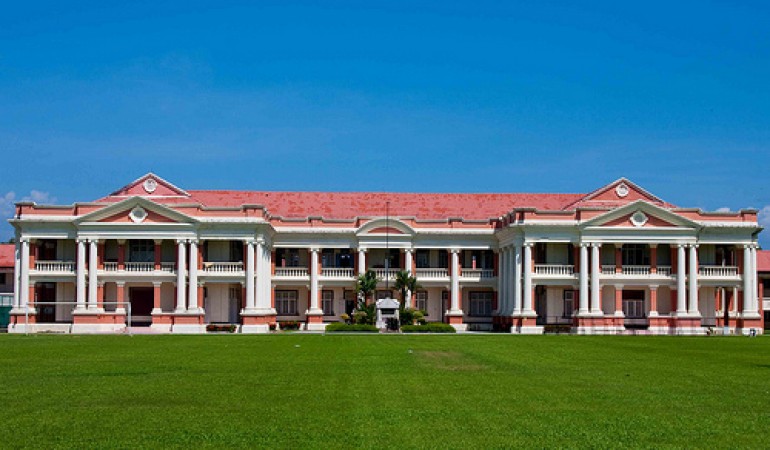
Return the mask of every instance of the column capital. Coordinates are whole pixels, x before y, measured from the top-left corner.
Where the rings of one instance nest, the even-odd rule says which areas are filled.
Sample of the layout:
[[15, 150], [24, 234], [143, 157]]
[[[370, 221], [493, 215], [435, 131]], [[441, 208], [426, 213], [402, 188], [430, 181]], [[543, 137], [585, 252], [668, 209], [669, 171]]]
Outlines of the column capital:
[[126, 282], [124, 281], [116, 281], [115, 283], [117, 287], [125, 287]]
[[88, 241], [89, 243], [93, 243], [97, 244], [100, 243], [100, 239], [96, 238], [89, 238]]
[[192, 239], [188, 240], [188, 243], [192, 244], [196, 244], [197, 245], [201, 242], [196, 238], [194, 239]]
[[406, 253], [413, 253], [414, 251], [414, 249], [412, 248], [405, 248], [404, 251]]
[[[595, 248], [599, 248], [599, 250], [602, 246], [602, 243], [600, 242], [593, 242], [592, 244], [591, 242], [591, 247]], [[621, 244], [620, 244], [621, 246], [623, 245]], [[614, 244], [617, 245], [619, 244]]]
[[687, 244], [683, 243], [677, 243], [676, 246], [678, 249], [686, 248], [687, 246]]
[[162, 283], [163, 282], [157, 281], [153, 281], [152, 283], [154, 288], [156, 288], [161, 287]]
[[161, 245], [163, 241], [163, 239], [155, 239], [153, 240], [156, 245]]
[[614, 284], [615, 289], [618, 290], [623, 290], [624, 286], [623, 284]]
[[450, 252], [454, 254], [458, 254], [463, 250], [461, 249], [455, 248], [451, 248], [450, 251]]
[[522, 246], [526, 248], [530, 248], [534, 246], [535, 244], [536, 243], [529, 241], [527, 241], [523, 243]]
[[176, 245], [185, 244], [189, 241], [186, 239], [176, 239]]
[[578, 242], [578, 247], [581, 248], [586, 248], [591, 246], [591, 243], [584, 242], [580, 242], [579, 244]]
[[357, 250], [358, 252], [362, 252], [366, 253], [368, 252], [368, 248], [366, 247], [358, 247]]
[[118, 244], [121, 245], [125, 245], [127, 241], [127, 239], [117, 239]]
[[320, 250], [320, 248], [318, 247], [311, 247], [309, 250], [314, 253], [318, 253]]
[[656, 243], [651, 243], [647, 245], [650, 247], [648, 248], [654, 249], [652, 248], [657, 248], [658, 244]]
[[650, 290], [651, 291], [655, 291], [657, 290], [659, 286], [657, 285], [650, 285], [648, 286]]
[[622, 249], [622, 248], [624, 244], [625, 243], [621, 243], [617, 242], [613, 244], [616, 249]]

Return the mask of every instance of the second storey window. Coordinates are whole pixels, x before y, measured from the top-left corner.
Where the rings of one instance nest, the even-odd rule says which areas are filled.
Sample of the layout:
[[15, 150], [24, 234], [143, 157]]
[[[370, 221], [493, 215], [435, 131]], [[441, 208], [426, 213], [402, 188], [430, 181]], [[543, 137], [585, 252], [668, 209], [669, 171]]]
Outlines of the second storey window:
[[297, 315], [298, 297], [298, 291], [294, 290], [280, 291], [276, 290], [275, 293], [275, 303], [278, 316], [279, 315], [290, 316]]
[[575, 291], [571, 290], [563, 290], [563, 317], [568, 318], [573, 317], [575, 304], [574, 303]]
[[430, 254], [429, 255], [429, 250], [421, 250], [417, 249], [415, 256], [415, 262], [417, 268], [429, 268], [430, 266], [429, 258]]
[[133, 262], [154, 262], [154, 241], [150, 240], [130, 240], [129, 255], [128, 261]]
[[622, 248], [622, 261], [623, 265], [650, 265], [650, 259], [648, 245], [640, 244], [625, 244]]
[[470, 315], [480, 317], [488, 317], [492, 315], [492, 306], [493, 292], [469, 292], [470, 302]]

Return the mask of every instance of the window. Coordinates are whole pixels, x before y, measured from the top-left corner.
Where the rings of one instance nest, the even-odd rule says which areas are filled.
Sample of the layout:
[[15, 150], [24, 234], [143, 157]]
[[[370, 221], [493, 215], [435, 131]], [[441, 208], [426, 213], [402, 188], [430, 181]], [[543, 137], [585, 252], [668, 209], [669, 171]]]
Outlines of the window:
[[650, 265], [650, 256], [648, 246], [644, 244], [625, 244], [622, 248], [622, 265]]
[[334, 290], [322, 290], [322, 308], [324, 316], [334, 316], [334, 310], [333, 306], [334, 300]]
[[493, 292], [469, 292], [470, 306], [470, 316], [485, 317], [490, 317], [492, 314], [492, 308]]
[[422, 249], [424, 250], [417, 249], [416, 254], [416, 268], [430, 268], [429, 256], [430, 256], [429, 250]]
[[645, 318], [644, 303], [644, 291], [638, 290], [632, 290], [630, 291], [624, 291], [622, 303], [623, 312], [626, 318]]
[[439, 258], [438, 259], [438, 267], [441, 268], [447, 268], [449, 267], [448, 256], [448, 252], [446, 251], [439, 251], [438, 254]]
[[275, 293], [275, 301], [277, 313], [278, 315], [289, 316], [297, 315], [298, 291], [294, 290], [286, 291], [281, 291], [277, 290]]
[[572, 318], [574, 311], [574, 297], [575, 291], [571, 290], [563, 290], [563, 318]]
[[0, 273], [0, 285], [3, 285], [8, 284], [8, 278], [6, 273]]
[[418, 291], [414, 293], [414, 301], [415, 309], [425, 311], [425, 315], [428, 315], [427, 312], [428, 295], [427, 291]]
[[[240, 241], [230, 241], [230, 247], [229, 251], [230, 253], [230, 257], [229, 261], [235, 262], [240, 261], [245, 261], [243, 252], [244, 248], [244, 244]], [[259, 258], [259, 255], [256, 256]]]
[[150, 240], [131, 240], [129, 248], [129, 262], [154, 262], [154, 241]]
[[386, 298], [393, 298], [392, 293], [391, 291], [387, 290], [378, 290], [376, 293], [376, 300], [378, 300]]
[[346, 314], [352, 314], [357, 305], [357, 293], [352, 290], [344, 290], [343, 297], [345, 301], [345, 310]]

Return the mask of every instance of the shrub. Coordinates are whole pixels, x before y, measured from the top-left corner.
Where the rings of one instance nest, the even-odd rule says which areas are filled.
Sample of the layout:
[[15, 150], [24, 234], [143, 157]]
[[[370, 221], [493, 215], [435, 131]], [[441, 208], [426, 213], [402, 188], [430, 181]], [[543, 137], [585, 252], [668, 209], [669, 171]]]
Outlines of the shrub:
[[379, 332], [379, 330], [376, 326], [368, 324], [349, 324], [338, 322], [334, 322], [336, 323], [331, 323], [326, 326], [326, 332]]
[[206, 326], [206, 332], [224, 332], [233, 333], [237, 330], [237, 325], [233, 324], [210, 324]]
[[397, 331], [399, 328], [400, 323], [398, 318], [393, 317], [391, 317], [387, 319], [386, 324], [387, 329], [391, 331]]
[[282, 330], [290, 331], [293, 330], [299, 330], [300, 326], [300, 322], [296, 321], [280, 321], [279, 323], [281, 331]]
[[405, 308], [399, 312], [399, 317], [400, 323], [406, 325], [410, 325], [414, 324], [415, 318], [415, 313], [418, 312], [411, 308]]
[[448, 324], [437, 322], [434, 322], [423, 325], [406, 325], [401, 327], [402, 332], [407, 333], [454, 333], [456, 332], [455, 328]]
[[360, 305], [353, 313], [353, 323], [358, 324], [368, 324], [373, 325], [376, 320], [376, 304], [371, 304], [369, 305]]
[[414, 313], [414, 320], [417, 324], [421, 324], [422, 325], [426, 324], [426, 321], [424, 317], [426, 313], [424, 311], [420, 310], [415, 310]]

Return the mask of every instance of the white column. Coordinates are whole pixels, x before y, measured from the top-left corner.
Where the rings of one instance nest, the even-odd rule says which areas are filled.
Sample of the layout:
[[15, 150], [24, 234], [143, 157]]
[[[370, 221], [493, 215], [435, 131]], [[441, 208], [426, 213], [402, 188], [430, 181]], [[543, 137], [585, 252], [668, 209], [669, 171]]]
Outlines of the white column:
[[30, 251], [29, 246], [30, 244], [28, 239], [21, 240], [20, 280], [20, 297], [21, 307], [25, 309], [29, 307], [29, 254]]
[[20, 284], [21, 251], [21, 244], [18, 239], [18, 234], [15, 245], [14, 260], [14, 286], [13, 309], [17, 309], [21, 307]]
[[579, 281], [580, 285], [579, 304], [579, 308], [578, 315], [588, 315], [590, 311], [589, 308], [589, 280], [588, 276], [589, 272], [588, 261], [588, 244], [582, 243], [580, 245], [580, 264]]
[[733, 303], [732, 308], [733, 315], [737, 317], [739, 312], [738, 305], [738, 294], [739, 290], [737, 286], [734, 286], [733, 289], [732, 295]]
[[514, 264], [515, 266], [514, 255], [514, 249], [509, 246], [503, 249], [503, 263], [504, 271], [502, 274], [503, 286], [502, 303], [503, 305], [502, 314], [507, 316], [512, 315], [515, 311], [515, 297], [514, 292], [515, 280], [514, 282], [515, 275]]
[[196, 240], [190, 240], [189, 271], [189, 279], [188, 284], [189, 288], [188, 293], [188, 312], [199, 312], [198, 303], [198, 245]]
[[274, 313], [271, 304], [271, 285], [272, 287], [271, 260], [272, 256], [271, 249], [268, 244], [264, 242], [260, 242], [257, 257], [262, 259], [259, 267], [257, 277], [257, 290], [256, 306], [258, 310], [267, 313]]
[[503, 294], [505, 278], [505, 252], [504, 248], [499, 248], [497, 255], [498, 257], [497, 292], [498, 303], [498, 307], [494, 313], [498, 315], [503, 315], [506, 311], [504, 294]]
[[86, 251], [85, 240], [79, 239], [77, 242], [77, 255], [76, 278], [76, 310], [84, 310], [86, 307]]
[[689, 247], [689, 275], [688, 279], [689, 285], [689, 307], [688, 314], [691, 316], [700, 316], [698, 305], [698, 266], [697, 245], [694, 244]]
[[687, 311], [686, 306], [686, 298], [685, 269], [686, 261], [685, 248], [683, 244], [678, 244], [677, 255], [677, 300], [676, 315], [681, 316], [686, 315]]
[[601, 306], [600, 275], [600, 252], [601, 244], [597, 243], [592, 244], [591, 265], [591, 315], [603, 315]]
[[265, 257], [264, 259], [265, 244], [262, 239], [258, 239], [254, 245], [253, 256], [255, 260], [255, 266], [254, 273], [256, 276], [256, 282], [252, 275], [252, 283], [254, 283], [254, 292], [253, 305], [258, 309], [261, 307], [257, 306], [264, 303], [265, 291], [264, 287], [265, 275]]
[[750, 244], [749, 245], [744, 246], [744, 256], [743, 291], [744, 303], [743, 314], [744, 317], [748, 316], [750, 317], [756, 314], [756, 309], [752, 310], [752, 292], [753, 290], [752, 275], [755, 271], [752, 263], [751, 248]]
[[523, 306], [522, 315], [530, 315], [534, 314], [532, 306], [533, 302], [532, 295], [532, 243], [524, 243], [524, 253], [523, 272], [524, 276], [523, 291]]
[[246, 292], [246, 298], [245, 300], [246, 310], [253, 310], [255, 306], [255, 243], [249, 239], [246, 244], [246, 278], [245, 282]]
[[[404, 271], [405, 270], [411, 275], [413, 275], [412, 271], [413, 259], [413, 249], [405, 249], [405, 266]], [[407, 290], [405, 298], [405, 307], [412, 307], [412, 295], [413, 293], [409, 290]]]
[[359, 248], [358, 253], [358, 258], [357, 262], [358, 270], [358, 274], [364, 274], [366, 271], [366, 263], [365, 259], [366, 255], [366, 249], [363, 249]]
[[98, 267], [97, 263], [98, 259], [98, 241], [93, 239], [89, 241], [88, 273], [88, 309], [93, 310], [97, 309], [97, 273]]
[[513, 282], [508, 285], [508, 290], [512, 291], [513, 299], [513, 315], [520, 315], [522, 310], [522, 263], [523, 253], [522, 244], [517, 244], [514, 248], [513, 263]]
[[752, 262], [752, 270], [751, 274], [752, 280], [752, 312], [760, 314], [760, 306], [761, 300], [759, 294], [759, 290], [757, 270], [757, 244], [751, 246]]
[[458, 315], [462, 313], [459, 306], [459, 269], [458, 271], [459, 263], [459, 249], [451, 249], [451, 289], [450, 298], [451, 300], [449, 313], [458, 314]]
[[318, 281], [319, 259], [319, 248], [312, 248], [310, 252], [311, 261], [310, 268], [310, 307], [307, 314], [314, 315], [321, 315], [322, 311], [319, 305], [319, 286]]
[[186, 287], [185, 281], [186, 281], [186, 240], [177, 240], [178, 253], [177, 258], [177, 269], [176, 304], [175, 312], [186, 312], [186, 303], [185, 299]]

